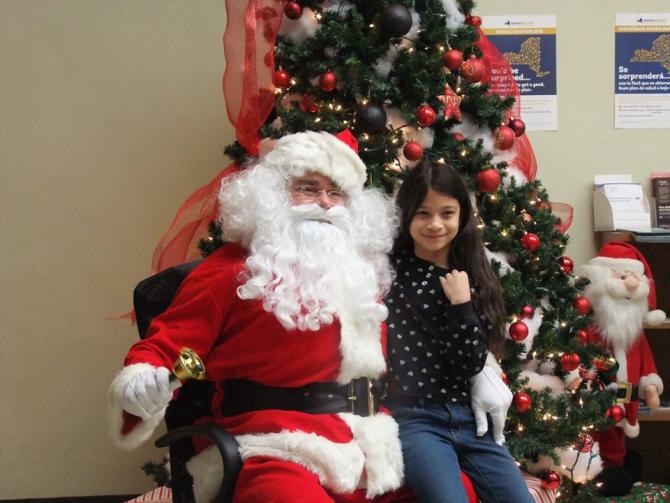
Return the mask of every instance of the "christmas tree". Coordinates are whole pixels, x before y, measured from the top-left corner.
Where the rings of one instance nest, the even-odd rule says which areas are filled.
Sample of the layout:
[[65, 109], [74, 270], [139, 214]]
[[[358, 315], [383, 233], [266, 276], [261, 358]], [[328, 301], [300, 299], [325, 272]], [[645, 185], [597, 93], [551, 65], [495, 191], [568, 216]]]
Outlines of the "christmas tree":
[[[468, 0], [308, 0], [280, 2], [268, 1], [229, 2], [226, 42], [227, 72], [224, 82], [229, 115], [236, 128], [237, 140], [225, 150], [238, 166], [257, 157], [267, 143], [286, 134], [307, 130], [338, 132], [348, 128], [357, 136], [361, 157], [368, 167], [368, 183], [391, 192], [406, 168], [425, 160], [449, 163], [462, 174], [473, 194], [482, 234], [505, 293], [508, 339], [501, 363], [514, 398], [506, 426], [507, 446], [523, 468], [541, 477], [545, 488], [561, 487], [562, 500], [589, 499], [594, 484], [580, 485], [592, 478], [596, 471], [590, 431], [613, 424], [620, 410], [613, 404], [613, 395], [604, 389], [617, 364], [600, 348], [585, 344], [590, 305], [580, 294], [586, 283], [572, 274], [573, 262], [563, 254], [567, 241], [568, 218], [559, 212], [535, 175], [535, 160], [519, 114], [518, 94], [509, 67], [479, 29], [481, 20], [472, 14], [474, 3]], [[201, 244], [206, 254], [225, 240], [216, 226], [210, 223], [209, 238]], [[568, 372], [581, 369], [581, 374], [566, 387]], [[562, 483], [554, 469], [562, 473]]]

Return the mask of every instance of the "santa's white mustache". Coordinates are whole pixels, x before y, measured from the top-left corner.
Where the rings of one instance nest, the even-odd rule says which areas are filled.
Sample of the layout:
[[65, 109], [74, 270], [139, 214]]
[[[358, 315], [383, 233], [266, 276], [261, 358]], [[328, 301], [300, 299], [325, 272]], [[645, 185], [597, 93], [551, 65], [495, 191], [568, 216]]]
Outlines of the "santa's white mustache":
[[325, 209], [316, 204], [304, 204], [302, 205], [291, 206], [289, 212], [291, 217], [296, 221], [300, 221], [309, 220], [329, 223], [339, 227], [343, 224], [350, 221], [350, 212], [345, 206], [334, 206], [328, 209]]

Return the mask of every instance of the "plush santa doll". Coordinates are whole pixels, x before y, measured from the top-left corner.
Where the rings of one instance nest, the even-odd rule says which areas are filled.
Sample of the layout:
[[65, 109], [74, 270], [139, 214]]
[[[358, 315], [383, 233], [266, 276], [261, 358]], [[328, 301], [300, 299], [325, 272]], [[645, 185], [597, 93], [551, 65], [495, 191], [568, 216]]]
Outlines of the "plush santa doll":
[[655, 291], [652, 274], [646, 261], [640, 251], [628, 243], [613, 241], [603, 245], [597, 256], [584, 265], [577, 268], [576, 273], [589, 279], [591, 284], [585, 289], [585, 295], [592, 305], [595, 324], [589, 329], [589, 342], [603, 344], [617, 360], [616, 385], [624, 402], [625, 415], [615, 426], [596, 435], [600, 445], [600, 454], [604, 461], [605, 466], [622, 467], [626, 456], [625, 436], [633, 438], [639, 436], [638, 409], [640, 398], [653, 410], [660, 405], [659, 395], [663, 393], [663, 383], [657, 372], [653, 356], [643, 329], [644, 323], [652, 325], [661, 323], [665, 318], [665, 313], [655, 309]]

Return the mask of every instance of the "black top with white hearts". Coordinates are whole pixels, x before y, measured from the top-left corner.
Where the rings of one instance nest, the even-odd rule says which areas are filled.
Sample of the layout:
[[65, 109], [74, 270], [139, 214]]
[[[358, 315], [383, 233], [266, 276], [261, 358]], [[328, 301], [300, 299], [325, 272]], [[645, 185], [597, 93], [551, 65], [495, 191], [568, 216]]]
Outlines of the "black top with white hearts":
[[396, 270], [396, 276], [386, 300], [389, 313], [387, 321], [388, 329], [388, 349], [389, 371], [387, 395], [392, 399], [394, 395], [401, 395], [406, 403], [408, 396], [435, 402], [470, 405], [470, 389], [469, 378], [483, 370], [487, 354], [487, 336], [483, 329], [491, 327], [484, 315], [478, 318], [471, 302], [451, 306], [438, 279], [449, 271], [417, 257], [412, 252], [401, 252], [393, 255], [390, 259]]

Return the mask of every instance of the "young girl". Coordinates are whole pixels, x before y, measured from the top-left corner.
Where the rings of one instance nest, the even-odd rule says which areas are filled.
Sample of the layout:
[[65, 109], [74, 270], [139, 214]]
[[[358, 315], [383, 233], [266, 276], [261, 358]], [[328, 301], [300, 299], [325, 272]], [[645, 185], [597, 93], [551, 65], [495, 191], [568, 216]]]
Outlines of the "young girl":
[[483, 436], [476, 436], [475, 420], [470, 405], [470, 379], [484, 368], [488, 348], [496, 351], [503, 342], [504, 310], [501, 288], [486, 256], [475, 222], [467, 189], [457, 172], [445, 164], [425, 163], [411, 170], [398, 192], [396, 201], [401, 213], [401, 226], [391, 259], [397, 275], [386, 302], [389, 308], [388, 327], [389, 387], [386, 405], [399, 423], [407, 483], [421, 502], [461, 503], [468, 500], [461, 478], [461, 470], [469, 476], [481, 501], [519, 503], [533, 501], [517, 466], [506, 447], [496, 443], [490, 432]]

